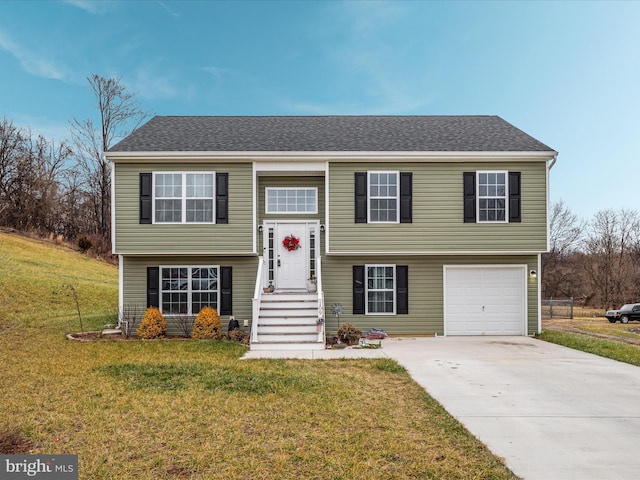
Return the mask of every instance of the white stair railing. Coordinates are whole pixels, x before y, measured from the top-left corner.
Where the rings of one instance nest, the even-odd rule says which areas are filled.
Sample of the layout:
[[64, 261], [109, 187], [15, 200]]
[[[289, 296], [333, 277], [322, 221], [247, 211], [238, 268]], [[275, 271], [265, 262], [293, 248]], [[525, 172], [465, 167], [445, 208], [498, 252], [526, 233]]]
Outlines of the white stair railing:
[[321, 258], [319, 255], [316, 260], [316, 278], [317, 284], [318, 306], [318, 318], [317, 320], [319, 328], [317, 328], [318, 336], [318, 342], [325, 343], [325, 329], [324, 296], [322, 281], [321, 266]]
[[252, 303], [252, 314], [251, 337], [251, 342], [258, 342], [258, 321], [260, 310], [260, 305], [264, 282], [263, 280], [264, 262], [263, 256], [258, 256], [258, 265], [255, 288]]

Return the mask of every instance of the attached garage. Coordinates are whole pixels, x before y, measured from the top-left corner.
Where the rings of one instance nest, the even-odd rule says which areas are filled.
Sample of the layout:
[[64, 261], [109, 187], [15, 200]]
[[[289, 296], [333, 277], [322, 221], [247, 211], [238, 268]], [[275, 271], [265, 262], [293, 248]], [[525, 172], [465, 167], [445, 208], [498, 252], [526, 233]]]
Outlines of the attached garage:
[[480, 265], [450, 266], [444, 265], [444, 335], [526, 335], [527, 289], [526, 277], [527, 265]]

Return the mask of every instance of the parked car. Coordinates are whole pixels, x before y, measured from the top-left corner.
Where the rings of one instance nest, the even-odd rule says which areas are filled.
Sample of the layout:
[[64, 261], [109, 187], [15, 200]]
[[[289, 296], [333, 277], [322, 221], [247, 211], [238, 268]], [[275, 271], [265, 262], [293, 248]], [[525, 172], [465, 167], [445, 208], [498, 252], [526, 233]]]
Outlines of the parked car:
[[610, 323], [614, 323], [618, 320], [624, 324], [628, 323], [631, 320], [640, 320], [640, 303], [636, 303], [634, 304], [627, 304], [623, 305], [620, 309], [616, 310], [610, 310], [605, 313], [605, 317], [609, 320]]

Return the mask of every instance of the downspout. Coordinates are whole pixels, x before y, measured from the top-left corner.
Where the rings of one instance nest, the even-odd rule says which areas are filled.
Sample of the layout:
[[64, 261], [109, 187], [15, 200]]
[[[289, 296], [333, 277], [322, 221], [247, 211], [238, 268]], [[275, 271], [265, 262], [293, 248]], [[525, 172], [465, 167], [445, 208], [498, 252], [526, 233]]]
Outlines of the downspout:
[[547, 161], [546, 184], [546, 200], [547, 222], [547, 236], [546, 234], [547, 241], [547, 245], [546, 250], [548, 251], [550, 250], [549, 237], [550, 226], [549, 223], [549, 215], [548, 215], [550, 204], [550, 190], [549, 183], [550, 172], [557, 160], [558, 154], [559, 153], [555, 152], [552, 158]]
[[[538, 253], [538, 274], [537, 279], [538, 301], [538, 318], [537, 333], [541, 333], [542, 329], [542, 313], [541, 308], [542, 292], [541, 290], [542, 286], [541, 282], [543, 273], [542, 268], [542, 255]], [[557, 161], [558, 153], [556, 152], [547, 164], [547, 186], [546, 190], [547, 200], [547, 251], [550, 251], [549, 238], [549, 228], [550, 230], [548, 211], [549, 213], [549, 194], [550, 190], [549, 185], [549, 173]]]

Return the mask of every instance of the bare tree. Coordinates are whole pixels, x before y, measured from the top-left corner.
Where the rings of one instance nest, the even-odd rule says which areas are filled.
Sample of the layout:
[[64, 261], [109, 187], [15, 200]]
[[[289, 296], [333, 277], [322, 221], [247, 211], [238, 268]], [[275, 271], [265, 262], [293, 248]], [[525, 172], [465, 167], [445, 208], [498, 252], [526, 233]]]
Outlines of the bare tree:
[[80, 171], [82, 172], [87, 195], [92, 208], [92, 214], [95, 225], [94, 233], [98, 233], [106, 237], [110, 237], [111, 167], [103, 155], [110, 147], [136, 129], [151, 114], [142, 110], [137, 101], [134, 93], [129, 92], [121, 82], [121, 78], [108, 78], [94, 74], [87, 78], [96, 99], [99, 119], [96, 123], [93, 119], [78, 120], [75, 116], [70, 124], [71, 133], [78, 157]]
[[585, 257], [584, 268], [588, 276], [589, 281], [601, 306], [608, 308], [629, 301], [633, 301], [640, 292], [639, 284], [640, 274], [636, 255], [640, 248], [640, 215], [634, 210], [622, 209], [618, 211], [610, 210], [604, 210], [597, 213], [592, 221], [584, 242]]
[[39, 135], [35, 140], [29, 130], [18, 128], [5, 118], [0, 124], [0, 224], [25, 231], [34, 229], [38, 231], [62, 233], [59, 221], [60, 215], [60, 197], [64, 189], [60, 179], [68, 166], [67, 162], [71, 155], [71, 150], [65, 142], [56, 145]]
[[562, 296], [566, 297], [582, 295], [577, 293], [580, 289], [580, 284], [578, 276], [578, 270], [574, 254], [580, 243], [585, 222], [572, 213], [562, 200], [552, 205], [549, 221], [549, 252], [542, 256], [543, 265], [542, 286], [544, 296], [548, 298]]

